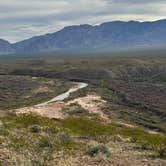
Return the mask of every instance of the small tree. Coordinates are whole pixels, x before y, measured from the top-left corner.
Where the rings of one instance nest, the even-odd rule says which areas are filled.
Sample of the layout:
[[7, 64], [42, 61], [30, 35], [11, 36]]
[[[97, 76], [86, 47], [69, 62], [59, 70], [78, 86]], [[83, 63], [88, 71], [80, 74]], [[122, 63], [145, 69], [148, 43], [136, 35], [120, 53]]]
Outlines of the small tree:
[[105, 84], [104, 80], [100, 80], [100, 88], [104, 88], [104, 84]]

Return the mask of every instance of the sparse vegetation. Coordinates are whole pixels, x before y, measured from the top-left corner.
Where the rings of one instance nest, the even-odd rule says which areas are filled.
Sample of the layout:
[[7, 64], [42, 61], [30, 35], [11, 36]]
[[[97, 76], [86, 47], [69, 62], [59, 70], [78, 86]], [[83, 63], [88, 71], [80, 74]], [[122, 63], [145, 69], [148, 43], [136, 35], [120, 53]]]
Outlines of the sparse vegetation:
[[67, 91], [69, 87], [69, 83], [66, 82], [62, 80], [51, 79], [23, 76], [0, 76], [0, 109], [10, 109], [33, 105], [41, 102], [44, 101], [48, 100], [56, 95], [60, 94], [63, 92]]
[[[104, 55], [102, 57], [94, 55], [91, 58], [87, 57], [50, 57], [37, 59], [33, 57], [29, 57], [25, 60], [18, 58], [16, 62], [11, 59], [9, 60], [4, 58], [0, 63], [0, 80], [0, 156], [0, 165], [25, 165], [29, 162], [29, 165], [53, 165], [56, 163], [75, 163], [87, 165], [93, 163], [100, 165], [105, 163], [108, 165], [114, 164], [118, 166], [119, 158], [124, 162], [128, 161], [129, 164], [141, 165], [157, 163], [161, 163], [161, 165], [166, 165], [166, 161], [165, 110], [166, 87], [165, 80], [166, 70], [165, 66], [166, 62], [165, 56], [152, 56], [151, 59], [147, 56], [143, 56], [123, 57], [118, 55], [117, 57]], [[68, 81], [81, 81], [89, 83], [89, 87], [76, 92], [63, 102], [67, 102], [76, 98], [86, 96], [89, 94], [95, 94], [101, 96], [106, 102], [104, 106], [100, 109], [107, 117], [107, 119], [103, 119], [97, 115], [88, 112], [78, 104], [74, 103], [63, 108], [62, 111], [65, 115], [65, 118], [61, 120], [53, 120], [33, 114], [21, 115], [16, 115], [11, 111], [15, 108], [33, 105], [49, 99], [65, 91], [73, 85]], [[109, 160], [100, 161], [98, 156], [101, 154]], [[136, 126], [132, 127], [119, 124], [118, 122], [122, 122]], [[150, 134], [149, 130], [158, 132], [160, 133]], [[93, 142], [97, 142], [92, 146], [87, 146]]]
[[[107, 157], [112, 156], [111, 147], [108, 142], [116, 143], [112, 139], [113, 136], [117, 136], [117, 134], [124, 138], [130, 138], [127, 144], [133, 143], [141, 149], [147, 151], [153, 151], [155, 156], [165, 157], [166, 141], [166, 137], [163, 135], [157, 134], [159, 135], [149, 134], [139, 129], [134, 129], [126, 127], [121, 127], [115, 123], [104, 123], [95, 117], [74, 117], [72, 116], [68, 118], [58, 122], [37, 116], [38, 115], [29, 115], [27, 116], [23, 115], [13, 117], [9, 116], [2, 120], [5, 126], [4, 131], [6, 132], [1, 132], [1, 136], [4, 140], [5, 137], [5, 144], [8, 144], [9, 149], [14, 152], [12, 156], [18, 155], [22, 155], [23, 150], [27, 160], [29, 158], [30, 162], [33, 162], [34, 160], [39, 163], [45, 163], [46, 165], [53, 160], [53, 155], [62, 152], [71, 156], [81, 154], [93, 156], [101, 155]], [[95, 143], [83, 140], [86, 139], [96, 141]], [[34, 127], [36, 132], [29, 130], [28, 126], [34, 129]], [[38, 132], [39, 127], [41, 132]], [[36, 159], [35, 156], [39, 156]], [[10, 157], [9, 160], [13, 160]], [[37, 133], [36, 131], [37, 126]]]

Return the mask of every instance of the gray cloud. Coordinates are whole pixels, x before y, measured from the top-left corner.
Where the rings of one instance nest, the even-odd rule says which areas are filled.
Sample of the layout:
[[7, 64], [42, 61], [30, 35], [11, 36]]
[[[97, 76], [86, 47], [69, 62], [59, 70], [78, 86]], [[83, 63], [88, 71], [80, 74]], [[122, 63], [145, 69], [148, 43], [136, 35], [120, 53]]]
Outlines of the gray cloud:
[[27, 38], [31, 37], [35, 35], [39, 35], [51, 32], [54, 32], [66, 26], [76, 24], [82, 24], [86, 23], [93, 24], [97, 24], [108, 21], [119, 20], [125, 20], [123, 21], [132, 20], [137, 20], [141, 21], [163, 19], [166, 15], [166, 0], [103, 0], [54, 0], [6, 0], [1, 2], [0, 3], [0, 26], [1, 24], [0, 38], [6, 39], [12, 42], [18, 41]]

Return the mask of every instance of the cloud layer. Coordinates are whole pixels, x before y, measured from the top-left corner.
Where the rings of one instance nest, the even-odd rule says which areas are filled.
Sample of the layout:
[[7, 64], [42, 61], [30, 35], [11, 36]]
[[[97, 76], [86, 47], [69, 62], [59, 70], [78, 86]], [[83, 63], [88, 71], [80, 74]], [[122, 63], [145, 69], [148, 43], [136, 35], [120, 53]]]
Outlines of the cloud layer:
[[119, 20], [125, 20], [123, 21], [132, 20], [136, 20], [143, 21], [150, 20], [148, 21], [155, 20], [165, 18], [166, 14], [166, 0], [103, 0], [54, 0], [6, 0], [1, 2], [0, 3], [0, 26], [1, 24], [0, 38], [2, 38], [14, 42], [37, 35], [46, 34], [44, 33], [54, 32], [66, 26], [76, 24], [86, 24], [84, 23], [93, 24], [97, 24], [108, 21]]

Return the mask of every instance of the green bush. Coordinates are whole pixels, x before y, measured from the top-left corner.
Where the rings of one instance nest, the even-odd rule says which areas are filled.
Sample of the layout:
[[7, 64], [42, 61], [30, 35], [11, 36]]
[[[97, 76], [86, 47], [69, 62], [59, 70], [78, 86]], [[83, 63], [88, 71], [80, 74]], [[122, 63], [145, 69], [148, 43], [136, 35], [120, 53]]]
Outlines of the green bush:
[[41, 131], [41, 127], [38, 125], [34, 125], [30, 126], [30, 131], [34, 133], [39, 133]]
[[71, 142], [72, 140], [71, 136], [67, 133], [61, 133], [59, 136], [60, 142], [63, 144], [67, 144]]
[[7, 136], [9, 135], [9, 131], [4, 127], [0, 127], [0, 135]]
[[56, 125], [55, 121], [51, 120], [47, 118], [42, 117], [35, 114], [25, 114], [27, 115], [23, 114], [25, 115], [21, 115], [15, 116], [15, 115], [4, 117], [6, 118], [4, 120], [11, 123], [7, 123], [8, 126], [12, 128], [26, 128], [34, 125], [38, 125], [42, 127], [47, 126], [49, 127], [56, 126]]
[[142, 145], [146, 145], [146, 149], [147, 148], [154, 150], [160, 157], [166, 157], [166, 139], [164, 135], [152, 135], [148, 134], [144, 136], [140, 142]]
[[42, 148], [52, 148], [53, 146], [49, 138], [50, 137], [42, 137], [39, 141], [39, 147]]
[[45, 126], [47, 127], [43, 127], [45, 128], [43, 129], [46, 133], [51, 134], [57, 134], [60, 130], [61, 129], [55, 126]]
[[166, 158], [166, 146], [162, 146], [164, 147], [159, 147], [157, 151], [160, 157], [165, 158]]
[[95, 156], [99, 154], [104, 154], [102, 155], [109, 156], [110, 155], [110, 151], [108, 147], [104, 144], [91, 144], [93, 145], [89, 145], [87, 153], [88, 154], [91, 156]]
[[116, 129], [114, 125], [110, 124], [103, 124], [97, 119], [91, 119], [87, 117], [76, 117], [72, 116], [74, 117], [69, 117], [63, 120], [61, 124], [62, 124], [62, 126], [68, 129], [74, 133], [77, 134], [84, 136], [93, 137], [101, 136], [106, 135], [111, 135], [116, 132]]

